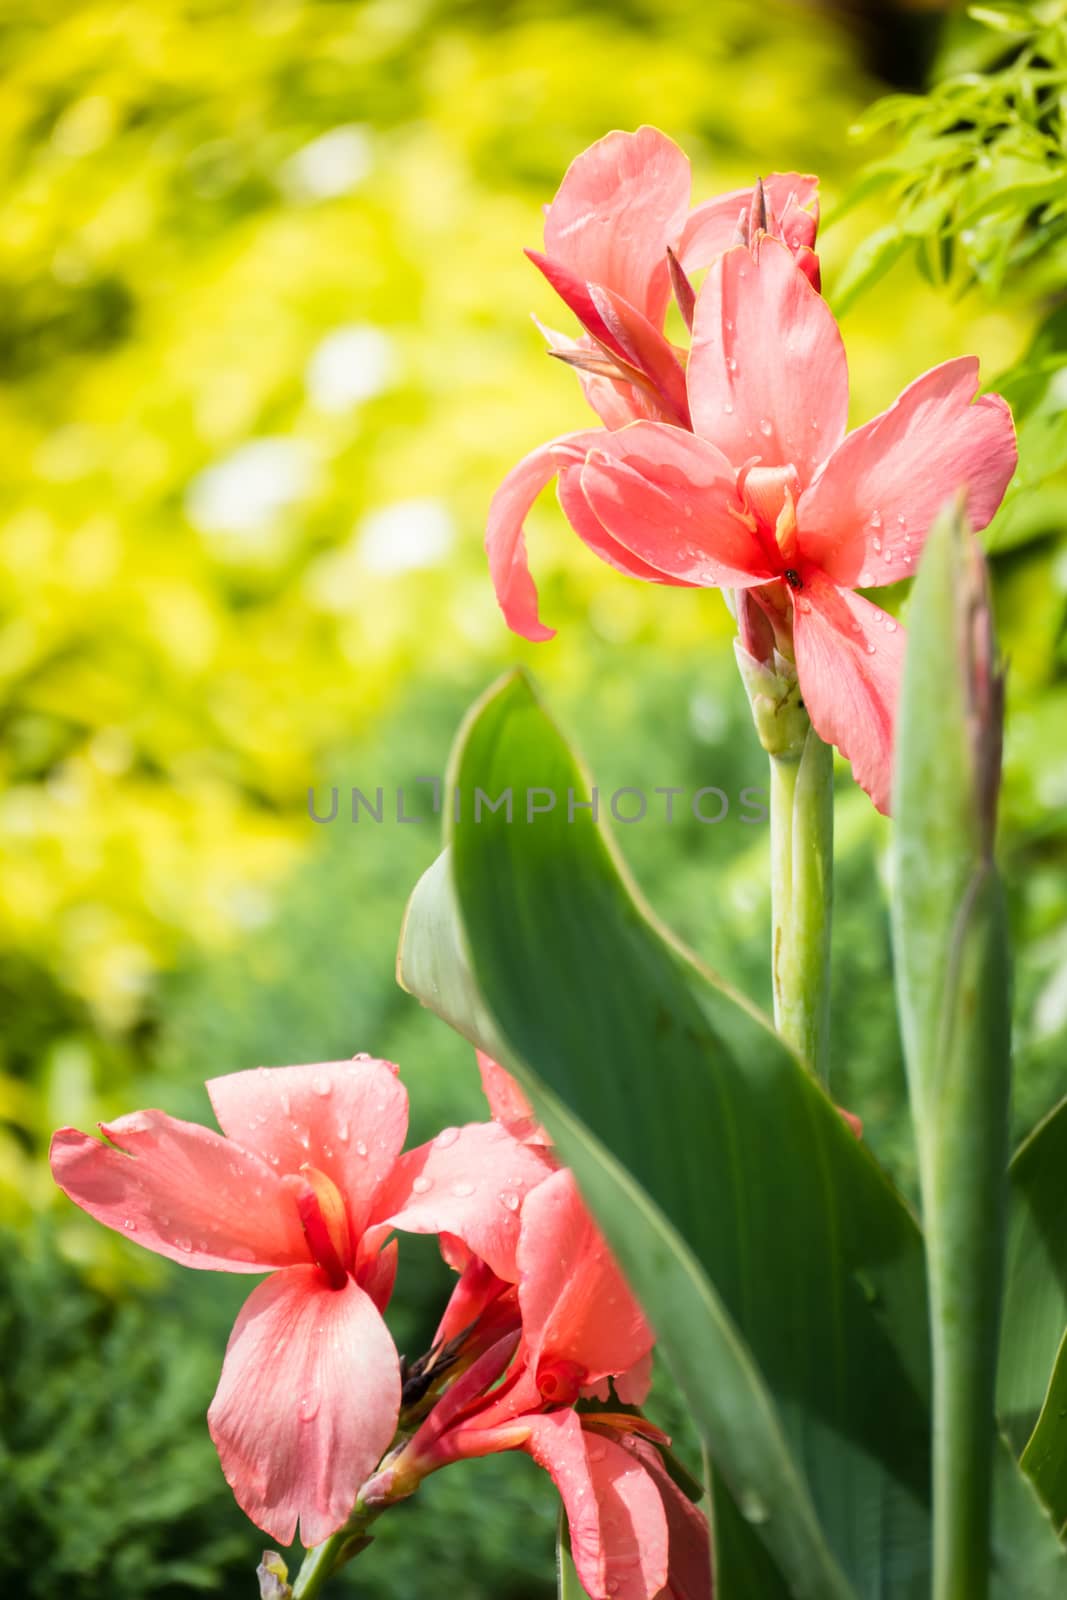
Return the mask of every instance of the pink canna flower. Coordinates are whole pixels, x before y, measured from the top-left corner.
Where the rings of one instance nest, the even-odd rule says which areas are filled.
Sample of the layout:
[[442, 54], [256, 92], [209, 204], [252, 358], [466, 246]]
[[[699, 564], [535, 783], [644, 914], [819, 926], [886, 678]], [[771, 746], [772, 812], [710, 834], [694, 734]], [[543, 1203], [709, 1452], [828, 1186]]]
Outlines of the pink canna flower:
[[57, 1185], [90, 1215], [147, 1248], [193, 1268], [272, 1275], [255, 1288], [235, 1322], [208, 1422], [226, 1476], [245, 1513], [279, 1542], [291, 1543], [298, 1523], [305, 1544], [317, 1544], [345, 1522], [362, 1482], [394, 1437], [401, 1398], [399, 1358], [382, 1316], [395, 1280], [397, 1246], [387, 1239], [393, 1228], [449, 1232], [503, 1275], [515, 1275], [521, 1199], [550, 1171], [541, 1153], [527, 1149], [493, 1124], [448, 1130], [428, 1145], [401, 1156], [407, 1125], [407, 1097], [392, 1064], [362, 1056], [352, 1061], [243, 1072], [213, 1080], [206, 1086], [223, 1134], [152, 1110], [134, 1113], [102, 1126], [108, 1145], [68, 1127], [53, 1137], [50, 1160]]
[[[905, 639], [896, 621], [853, 590], [895, 582], [911, 573], [931, 521], [947, 499], [965, 490], [972, 525], [982, 529], [994, 514], [1016, 465], [1016, 446], [1010, 410], [999, 395], [977, 396], [978, 363], [970, 356], [946, 362], [913, 382], [885, 413], [845, 437], [849, 382], [843, 345], [833, 315], [782, 242], [758, 233], [750, 246], [732, 247], [711, 267], [698, 299], [686, 378], [695, 433], [649, 420], [584, 440], [584, 459], [567, 461], [564, 507], [579, 535], [596, 550], [608, 539], [634, 561], [675, 582], [746, 590], [768, 619], [780, 653], [795, 660], [801, 695], [817, 732], [851, 760], [855, 776], [882, 811], [888, 810], [893, 721]], [[540, 638], [540, 625], [526, 612], [519, 630]]]
[[[734, 190], [689, 211], [691, 179], [688, 159], [675, 143], [653, 127], [642, 127], [635, 133], [612, 132], [574, 160], [545, 216], [545, 253], [527, 252], [584, 328], [578, 340], [545, 329], [551, 353], [575, 367], [591, 407], [606, 427], [613, 430], [640, 418], [691, 427], [684, 355], [663, 334], [666, 311], [672, 290], [690, 327], [694, 297], [687, 273], [707, 266], [732, 243], [754, 206], [754, 190]], [[586, 514], [577, 479], [587, 450], [596, 446], [598, 430], [556, 438], [525, 457], [502, 484], [491, 507], [486, 541], [492, 579], [509, 626], [533, 639], [553, 636], [538, 619], [536, 592], [526, 566], [522, 522], [541, 489], [558, 474], [560, 500], [569, 519], [594, 551], [617, 570], [651, 582], [683, 583], [637, 559]], [[759, 221], [783, 240], [815, 283], [819, 269], [812, 249], [817, 226], [817, 184], [815, 178], [773, 174], [760, 189]]]
[[[667, 1442], [660, 1432], [635, 1414], [611, 1409], [609, 1378], [623, 1403], [639, 1404], [647, 1394], [653, 1334], [566, 1170], [560, 1170], [532, 1190], [524, 1201], [517, 1253], [518, 1276], [515, 1313], [511, 1327], [495, 1316], [496, 1340], [439, 1400], [413, 1438], [364, 1486], [360, 1497], [368, 1504], [387, 1503], [412, 1493], [423, 1477], [452, 1461], [515, 1449], [525, 1451], [553, 1477], [566, 1509], [575, 1564], [586, 1592], [596, 1600], [709, 1599], [711, 1579], [707, 1523], [668, 1476], [652, 1440]], [[601, 1399], [606, 1409], [576, 1410], [581, 1397]]]
[[1016, 446], [1010, 410], [996, 394], [977, 398], [978, 360], [967, 357], [946, 362], [913, 382], [885, 413], [845, 437], [849, 377], [835, 318], [780, 241], [758, 234], [751, 248], [735, 247], [713, 266], [699, 296], [687, 377], [696, 434], [646, 422], [602, 438], [579, 471], [586, 512], [627, 549], [659, 570], [695, 584], [747, 589], [772, 622], [780, 651], [795, 660], [801, 695], [817, 732], [851, 760], [855, 776], [882, 811], [888, 810], [893, 722], [904, 647], [904, 634], [893, 619], [853, 590], [895, 582], [911, 573], [932, 520], [946, 500], [965, 490], [972, 524], [980, 529], [991, 519], [1016, 465]]

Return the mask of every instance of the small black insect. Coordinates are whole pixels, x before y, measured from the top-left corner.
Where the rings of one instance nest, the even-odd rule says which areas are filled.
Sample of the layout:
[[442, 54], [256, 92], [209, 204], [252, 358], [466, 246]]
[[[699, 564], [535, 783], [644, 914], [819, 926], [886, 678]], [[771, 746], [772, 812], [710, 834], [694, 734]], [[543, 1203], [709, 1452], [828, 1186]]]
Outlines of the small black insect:
[[803, 588], [803, 583], [799, 574], [794, 568], [785, 569], [784, 576], [792, 589], [797, 590]]

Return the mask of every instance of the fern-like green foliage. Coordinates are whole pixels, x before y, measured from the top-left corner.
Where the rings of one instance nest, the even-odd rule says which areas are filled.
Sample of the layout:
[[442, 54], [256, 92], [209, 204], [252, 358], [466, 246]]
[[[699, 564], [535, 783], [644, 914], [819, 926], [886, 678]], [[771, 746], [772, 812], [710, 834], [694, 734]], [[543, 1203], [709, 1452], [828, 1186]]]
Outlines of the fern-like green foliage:
[[869, 288], [900, 256], [913, 249], [923, 272], [934, 282], [979, 282], [994, 292], [1022, 269], [1033, 270], [1040, 288], [1061, 283], [1067, 259], [1067, 7], [1062, 0], [1035, 0], [1028, 4], [975, 5], [968, 13], [974, 28], [949, 43], [938, 80], [926, 95], [893, 95], [877, 101], [854, 128], [855, 136], [892, 142], [887, 152], [869, 165], [852, 194], [852, 202], [878, 195], [891, 221], [868, 238], [837, 287], [835, 302], [839, 310]]

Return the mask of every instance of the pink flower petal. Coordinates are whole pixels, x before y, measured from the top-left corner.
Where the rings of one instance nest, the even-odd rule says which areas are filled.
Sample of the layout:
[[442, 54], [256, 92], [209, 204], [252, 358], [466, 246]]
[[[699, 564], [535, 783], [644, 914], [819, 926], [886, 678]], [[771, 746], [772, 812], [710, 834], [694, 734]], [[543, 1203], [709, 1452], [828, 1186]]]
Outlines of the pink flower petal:
[[911, 575], [929, 527], [941, 508], [962, 490], [966, 492], [968, 514], [975, 529], [984, 528], [997, 508], [1016, 466], [1017, 450], [1011, 413], [1000, 395], [988, 395], [975, 400], [979, 379], [977, 358], [964, 356], [935, 367], [908, 386], [889, 409], [849, 435], [826, 462], [798, 505], [799, 544], [804, 555], [821, 567], [835, 583], [848, 587], [885, 585]]
[[670, 290], [666, 251], [680, 233], [689, 203], [690, 171], [688, 159], [674, 143], [655, 128], [643, 126], [634, 133], [611, 132], [573, 160], [545, 217], [545, 250], [579, 277], [600, 284], [622, 296], [656, 325], [661, 326]]
[[[735, 244], [739, 217], [750, 209], [753, 188], [731, 191], [695, 207], [687, 219], [677, 252], [682, 266], [688, 273], [708, 266]], [[791, 250], [812, 249], [818, 224], [818, 179], [796, 174], [773, 174], [764, 180], [764, 192], [768, 210], [780, 225], [781, 235]]]
[[713, 1592], [710, 1530], [707, 1518], [688, 1498], [671, 1479], [655, 1446], [637, 1434], [623, 1436], [622, 1446], [639, 1460], [658, 1488], [667, 1520], [669, 1541], [669, 1577], [663, 1600], [710, 1600]]
[[590, 288], [592, 298], [602, 322], [625, 353], [628, 363], [647, 378], [661, 399], [668, 420], [684, 428], [691, 427], [685, 372], [675, 348], [646, 318], [610, 289], [594, 284]]
[[585, 545], [604, 562], [623, 575], [643, 581], [669, 586], [690, 587], [688, 581], [660, 571], [639, 558], [610, 535], [593, 511], [585, 494], [583, 484], [584, 464], [570, 466], [560, 474], [557, 485], [557, 498], [570, 525]]
[[306, 1164], [326, 1174], [344, 1197], [354, 1240], [363, 1232], [376, 1192], [403, 1145], [407, 1127], [407, 1095], [391, 1064], [368, 1057], [354, 1060], [288, 1067], [255, 1069], [213, 1079], [206, 1086], [220, 1124], [230, 1138], [262, 1155], [279, 1174], [296, 1174]]
[[[663, 409], [647, 388], [595, 373], [576, 365], [574, 369], [588, 404], [607, 428], [614, 429], [639, 419], [664, 420]], [[570, 356], [588, 357], [602, 352], [594, 340], [586, 334], [574, 339], [534, 319], [551, 352], [565, 359]]]
[[476, 1054], [482, 1085], [493, 1119], [505, 1125], [528, 1122], [534, 1119], [533, 1107], [512, 1074], [479, 1049]]
[[533, 250], [526, 253], [607, 356], [648, 384], [669, 420], [688, 428], [689, 414], [685, 375], [677, 351], [653, 323], [621, 296], [605, 286], [579, 279], [560, 263]]
[[592, 512], [610, 536], [641, 560], [670, 577], [703, 586], [747, 587], [776, 576], [751, 528], [743, 522], [734, 469], [716, 447], [679, 429], [642, 422], [599, 438], [581, 470], [581, 487]]
[[655, 1337], [607, 1245], [579, 1193], [573, 1174], [564, 1168], [551, 1176], [527, 1197], [523, 1210], [517, 1254], [519, 1297], [524, 1333], [537, 1374], [558, 1362], [572, 1362], [582, 1369], [581, 1384], [594, 1384], [607, 1376], [626, 1372], [651, 1351]]
[[696, 432], [717, 445], [737, 468], [755, 456], [764, 467], [795, 466], [803, 487], [844, 435], [848, 406], [847, 364], [839, 330], [831, 312], [783, 242], [763, 236], [754, 252], [743, 245], [729, 250], [711, 268], [698, 297], [688, 372], [691, 411]]
[[555, 633], [539, 620], [536, 588], [529, 572], [523, 526], [526, 517], [542, 489], [566, 464], [582, 460], [590, 447], [603, 436], [598, 430], [561, 436], [534, 450], [515, 466], [497, 490], [490, 507], [485, 540], [492, 582], [507, 624], [514, 631], [531, 640], [547, 640]]
[[855, 778], [868, 793], [878, 810], [888, 815], [891, 783], [893, 727], [906, 640], [904, 630], [887, 614], [857, 594], [836, 588], [815, 569], [804, 572], [804, 592], [795, 597], [794, 641], [800, 692], [819, 737], [835, 745], [851, 762]]
[[614, 1377], [614, 1388], [620, 1402], [625, 1405], [642, 1406], [650, 1391], [652, 1379], [652, 1353], [650, 1349], [628, 1369]]
[[293, 1200], [272, 1168], [258, 1157], [205, 1127], [175, 1119], [156, 1109], [123, 1116], [102, 1129], [112, 1142], [110, 1146], [68, 1127], [56, 1132], [49, 1155], [54, 1179], [63, 1192], [92, 1217], [152, 1251], [195, 1268], [254, 1273], [308, 1261], [310, 1254]]
[[394, 1437], [401, 1389], [398, 1357], [390, 1335], [372, 1301], [350, 1278], [341, 1289], [331, 1289], [319, 1269], [310, 1265], [278, 1273], [258, 1286], [244, 1305], [229, 1341], [219, 1385], [207, 1418], [226, 1478], [243, 1510], [259, 1526], [284, 1545], [293, 1540], [299, 1518], [302, 1541], [309, 1546], [322, 1541], [343, 1524], [352, 1509], [359, 1488]]
[[451, 1129], [400, 1157], [376, 1204], [374, 1224], [414, 1233], [448, 1233], [456, 1236], [502, 1280], [517, 1281], [516, 1250], [521, 1212], [526, 1196], [550, 1174], [554, 1167], [546, 1153], [516, 1141], [500, 1124], [490, 1123]]
[[662, 1590], [668, 1574], [668, 1527], [659, 1490], [650, 1475], [632, 1455], [599, 1433], [583, 1430], [576, 1413], [569, 1409], [527, 1418], [530, 1434], [524, 1448], [553, 1478], [566, 1510], [572, 1553], [579, 1578], [591, 1600], [650, 1600]]

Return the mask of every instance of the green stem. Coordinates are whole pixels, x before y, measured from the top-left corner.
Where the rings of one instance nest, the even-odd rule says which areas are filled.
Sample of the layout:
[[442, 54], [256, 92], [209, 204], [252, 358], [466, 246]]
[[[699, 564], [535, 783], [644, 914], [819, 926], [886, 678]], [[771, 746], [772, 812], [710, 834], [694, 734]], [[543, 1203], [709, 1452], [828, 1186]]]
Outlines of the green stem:
[[798, 754], [770, 755], [770, 791], [773, 1001], [776, 1027], [825, 1085], [828, 1078], [829, 1011], [829, 967], [832, 891], [833, 828], [832, 751], [809, 726]]
[[380, 1508], [361, 1508], [358, 1504], [345, 1526], [325, 1541], [307, 1551], [292, 1588], [292, 1600], [313, 1600], [320, 1595], [328, 1578], [362, 1547], [362, 1541], [367, 1529], [380, 1513]]

